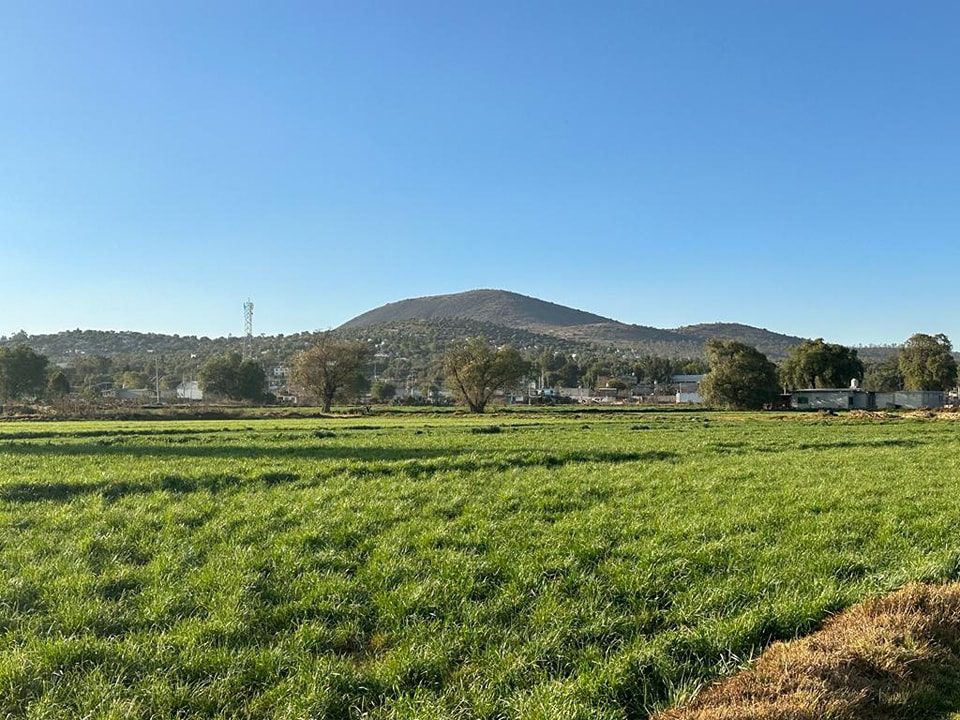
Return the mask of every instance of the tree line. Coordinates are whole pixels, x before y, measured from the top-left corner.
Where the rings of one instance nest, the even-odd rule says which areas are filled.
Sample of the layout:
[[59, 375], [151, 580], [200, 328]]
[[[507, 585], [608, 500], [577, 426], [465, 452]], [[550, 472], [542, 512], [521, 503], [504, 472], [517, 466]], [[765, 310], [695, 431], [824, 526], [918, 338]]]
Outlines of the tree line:
[[[810, 388], [846, 388], [853, 379], [870, 391], [945, 390], [957, 385], [957, 365], [950, 340], [943, 334], [913, 334], [891, 358], [866, 367], [855, 349], [814, 338], [794, 346], [778, 366], [752, 346], [733, 340], [710, 340], [706, 345], [706, 360], [661, 358], [648, 354], [632, 360], [606, 357], [582, 359], [573, 354], [545, 350], [530, 359], [510, 345], [494, 346], [482, 337], [469, 338], [443, 352], [437, 368], [438, 380], [449, 388], [456, 400], [474, 412], [482, 412], [498, 392], [517, 387], [525, 379], [537, 379], [546, 387], [586, 385], [593, 387], [603, 378], [615, 378], [607, 383], [624, 383], [619, 378], [631, 375], [637, 383], [666, 383], [675, 374], [706, 374], [700, 392], [710, 405], [735, 408], [758, 408], [775, 401], [782, 392]], [[367, 343], [339, 338], [331, 332], [318, 333], [313, 344], [293, 357], [290, 381], [315, 399], [327, 413], [335, 401], [356, 400], [369, 391], [376, 400], [388, 401], [396, 394], [396, 386], [382, 379], [371, 385], [369, 379], [373, 350]], [[0, 402], [23, 398], [57, 398], [69, 394], [73, 387], [67, 373], [25, 345], [0, 348]], [[272, 402], [263, 364], [232, 352], [208, 358], [199, 369], [199, 382], [205, 393], [238, 401]], [[103, 375], [102, 358], [82, 358], [76, 365], [87, 368], [83, 388]], [[112, 380], [145, 383], [147, 373], [125, 366]]]
[[863, 382], [864, 389], [878, 392], [904, 390], [946, 390], [956, 387], [958, 372], [957, 363], [950, 340], [943, 334], [933, 335], [918, 333], [910, 337], [894, 356], [868, 367], [859, 359], [856, 349], [826, 342], [822, 339], [806, 340], [792, 348], [779, 367], [754, 348], [735, 341], [711, 340], [705, 346], [710, 371], [701, 385], [701, 393], [707, 402], [714, 405], [742, 409], [759, 408], [775, 401], [781, 392], [803, 389], [850, 387], [851, 381]]
[[70, 384], [65, 374], [58, 368], [49, 366], [49, 361], [47, 357], [34, 351], [24, 344], [12, 347], [0, 347], [0, 402], [5, 403], [25, 397], [36, 398], [42, 397], [55, 398], [62, 397], [70, 392]]

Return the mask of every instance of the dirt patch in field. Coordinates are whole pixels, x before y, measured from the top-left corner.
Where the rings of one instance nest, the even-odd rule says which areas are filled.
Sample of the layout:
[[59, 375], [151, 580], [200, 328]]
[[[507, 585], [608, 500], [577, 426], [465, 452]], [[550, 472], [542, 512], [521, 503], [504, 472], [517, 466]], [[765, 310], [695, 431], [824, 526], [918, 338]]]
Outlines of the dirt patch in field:
[[703, 691], [688, 704], [655, 716], [655, 720], [811, 720], [825, 718], [876, 720], [892, 718], [935, 718], [960, 708], [960, 583], [942, 586], [912, 585], [888, 596], [862, 603], [832, 618], [822, 629], [804, 638], [775, 644], [768, 648], [750, 668]]
[[936, 419], [941, 418], [950, 419], [955, 415], [952, 413], [944, 413], [938, 410], [921, 409], [904, 412], [904, 417], [916, 419]]
[[849, 417], [863, 420], [874, 420], [883, 421], [900, 418], [898, 414], [885, 411], [851, 410], [848, 414]]

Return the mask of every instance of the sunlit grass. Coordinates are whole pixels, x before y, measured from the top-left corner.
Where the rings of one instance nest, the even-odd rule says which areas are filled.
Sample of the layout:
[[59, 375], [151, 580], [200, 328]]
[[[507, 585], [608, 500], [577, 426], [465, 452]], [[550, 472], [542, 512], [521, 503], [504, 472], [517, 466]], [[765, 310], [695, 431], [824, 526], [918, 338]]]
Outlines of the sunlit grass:
[[[811, 630], [830, 612], [913, 579], [943, 579], [960, 575], [960, 438], [953, 422], [910, 420], [883, 423], [704, 414], [578, 416], [570, 413], [482, 418], [401, 416], [335, 420], [0, 424], [0, 715], [14, 717], [135, 717], [618, 718], [637, 717], [681, 699], [706, 680], [737, 667], [768, 642]], [[501, 432], [471, 432], [494, 424]]]

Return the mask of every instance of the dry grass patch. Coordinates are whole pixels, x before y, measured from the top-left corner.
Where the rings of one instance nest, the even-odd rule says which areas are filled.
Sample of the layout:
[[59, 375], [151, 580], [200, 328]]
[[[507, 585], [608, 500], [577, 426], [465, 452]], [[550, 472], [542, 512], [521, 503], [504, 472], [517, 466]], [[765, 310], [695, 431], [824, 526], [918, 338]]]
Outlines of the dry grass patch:
[[657, 716], [657, 720], [739, 720], [853, 718], [860, 720], [937, 717], [960, 707], [960, 583], [942, 586], [912, 585], [888, 596], [862, 603], [834, 617], [822, 629], [803, 639], [773, 644], [752, 667], [705, 690], [689, 704]]

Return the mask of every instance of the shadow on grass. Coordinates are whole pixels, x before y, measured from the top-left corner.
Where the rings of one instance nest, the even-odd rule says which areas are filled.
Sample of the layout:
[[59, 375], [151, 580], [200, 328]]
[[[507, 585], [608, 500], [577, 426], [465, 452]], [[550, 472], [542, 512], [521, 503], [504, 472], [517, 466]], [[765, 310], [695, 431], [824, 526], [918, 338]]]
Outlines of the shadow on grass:
[[[370, 453], [368, 447], [348, 453], [342, 452], [336, 457], [353, 459], [352, 463], [325, 469], [306, 477], [293, 472], [267, 472], [247, 479], [234, 475], [205, 475], [190, 477], [172, 474], [151, 482], [109, 481], [79, 483], [59, 482], [26, 482], [8, 483], [0, 486], [0, 501], [23, 503], [48, 501], [65, 502], [79, 496], [98, 494], [111, 501], [125, 496], [157, 492], [188, 493], [201, 491], [216, 492], [259, 483], [268, 486], [290, 485], [303, 488], [318, 485], [338, 476], [368, 478], [399, 476], [418, 478], [446, 472], [502, 471], [521, 468], [558, 468], [568, 464], [675, 461], [679, 456], [666, 451], [628, 452], [604, 451], [580, 451], [559, 455], [540, 452], [522, 451], [510, 455], [464, 456], [447, 452], [377, 448], [378, 454]], [[160, 448], [172, 454], [190, 448]]]
[[235, 476], [204, 476], [189, 478], [173, 475], [168, 475], [155, 482], [105, 481], [101, 482], [75, 483], [58, 482], [38, 483], [24, 482], [7, 484], [0, 488], [0, 500], [11, 502], [40, 502], [45, 501], [66, 502], [80, 496], [98, 494], [107, 499], [117, 499], [129, 495], [143, 494], [161, 491], [175, 493], [184, 493], [205, 490], [214, 492], [242, 484], [244, 480]]
[[813, 443], [802, 443], [795, 446], [797, 449], [806, 450], [823, 450], [857, 448], [868, 448], [901, 447], [905, 448], [916, 447], [926, 444], [925, 442], [915, 439], [909, 438], [887, 438], [883, 439], [847, 440], [829, 442]]
[[100, 437], [104, 438], [131, 437], [142, 436], [146, 437], [180, 435], [193, 435], [250, 432], [250, 428], [242, 427], [200, 428], [159, 428], [72, 430], [68, 431], [60, 430], [29, 430], [6, 432], [0, 432], [0, 440], [10, 440], [91, 438]]
[[0, 454], [65, 457], [72, 456], [171, 458], [260, 459], [285, 458], [285, 459], [391, 461], [441, 457], [468, 452], [468, 450], [370, 446], [350, 446], [308, 445], [304, 444], [287, 446], [265, 445], [188, 444], [167, 445], [124, 443], [114, 444], [96, 443], [47, 444], [27, 443], [13, 443], [0, 445]]
[[926, 445], [926, 441], [910, 438], [886, 438], [884, 439], [845, 440], [838, 441], [775, 445], [753, 445], [741, 441], [733, 442], [718, 442], [712, 445], [713, 453], [727, 455], [745, 455], [779, 453], [785, 453], [799, 450], [821, 451], [844, 449], [914, 448]]
[[960, 661], [955, 660], [952, 665], [948, 664], [939, 668], [940, 677], [933, 682], [933, 698], [931, 702], [932, 708], [927, 717], [931, 720], [960, 720]]
[[[401, 462], [415, 460], [457, 457], [485, 452], [471, 447], [457, 448], [415, 448], [409, 447], [304, 445], [287, 446], [206, 444], [202, 445], [103, 444], [93, 443], [61, 444], [9, 443], [0, 446], [0, 453], [16, 455], [65, 457], [72, 456], [169, 458], [337, 460], [367, 462]], [[489, 450], [491, 460], [465, 461], [466, 466], [477, 465], [474, 469], [522, 466], [527, 462], [525, 455], [537, 458], [528, 464], [543, 465], [559, 465], [568, 462], [616, 462], [675, 459], [676, 453], [658, 450], [638, 452], [578, 450], [552, 454], [538, 449]]]

